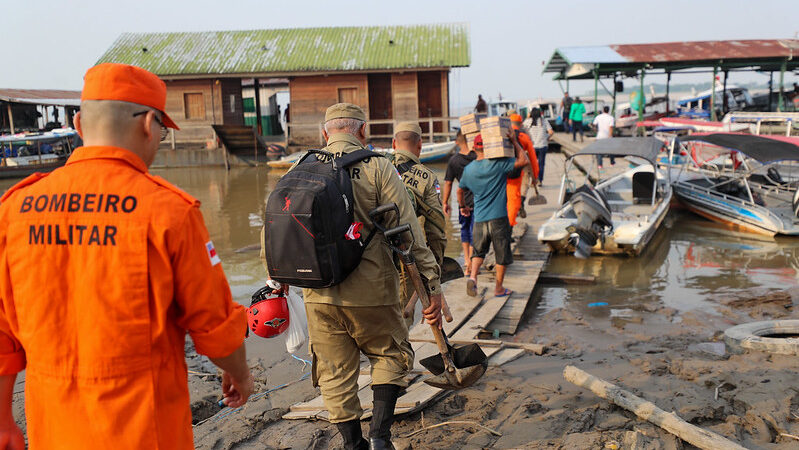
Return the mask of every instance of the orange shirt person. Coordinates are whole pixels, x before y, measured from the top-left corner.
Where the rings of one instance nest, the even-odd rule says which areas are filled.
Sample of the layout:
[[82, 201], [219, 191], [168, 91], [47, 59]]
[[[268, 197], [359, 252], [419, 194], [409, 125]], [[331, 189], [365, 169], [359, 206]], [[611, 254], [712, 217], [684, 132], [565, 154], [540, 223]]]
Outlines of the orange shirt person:
[[[519, 176], [514, 178], [508, 178], [506, 190], [507, 194], [507, 205], [509, 221], [511, 226], [517, 225], [517, 217], [523, 206], [522, 190], [523, 174], [519, 169]], [[518, 131], [518, 141], [527, 154], [533, 174], [533, 180], [537, 180], [539, 169], [537, 158], [532, 141], [528, 135], [524, 132]], [[520, 130], [522, 122], [520, 114], [512, 114], [510, 117], [513, 130]]]
[[86, 144], [71, 155], [65, 166], [48, 175], [35, 174], [10, 189], [0, 201], [0, 426], [0, 443], [11, 442], [6, 448], [25, 448], [11, 413], [12, 390], [17, 372], [26, 369], [25, 403], [28, 441], [31, 449], [192, 449], [193, 444], [184, 342], [188, 331], [198, 353], [206, 355], [223, 370], [222, 388], [226, 403], [234, 408], [245, 403], [254, 388], [243, 345], [246, 326], [245, 310], [232, 301], [230, 289], [195, 199], [164, 180], [147, 172], [167, 128], [178, 128], [164, 112], [166, 85], [153, 74], [137, 67], [118, 64], [100, 64], [86, 72], [80, 113], [75, 116], [75, 126]]

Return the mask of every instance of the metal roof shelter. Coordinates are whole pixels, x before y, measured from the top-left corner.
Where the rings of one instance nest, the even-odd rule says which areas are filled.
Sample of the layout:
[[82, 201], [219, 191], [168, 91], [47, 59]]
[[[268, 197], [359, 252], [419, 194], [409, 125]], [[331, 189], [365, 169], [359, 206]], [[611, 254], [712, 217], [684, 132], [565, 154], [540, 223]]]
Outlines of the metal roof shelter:
[[[670, 82], [671, 73], [700, 68], [710, 69], [713, 73], [714, 87], [717, 71], [753, 70], [767, 72], [780, 71], [780, 93], [783, 89], [784, 71], [799, 70], [799, 39], [784, 39], [779, 40], [743, 40], [676, 42], [651, 44], [630, 44], [557, 48], [544, 68], [542, 73], [554, 73], [555, 80], [595, 79], [595, 92], [599, 78], [641, 77], [641, 91], [643, 95], [643, 78], [645, 73], [666, 73]], [[782, 97], [780, 95], [778, 109], [782, 109]], [[613, 93], [615, 109], [615, 88]], [[715, 109], [711, 108], [712, 114], [715, 115]], [[726, 88], [726, 74], [724, 82]]]
[[67, 123], [70, 127], [72, 115], [80, 105], [81, 91], [63, 90], [21, 89], [10, 89], [0, 88], [0, 105], [5, 104], [4, 108], [0, 108], [0, 129], [7, 129], [13, 134], [18, 130], [19, 122], [15, 128], [15, 113], [21, 119], [28, 119], [21, 120], [23, 128], [31, 126], [30, 117], [20, 117], [31, 111], [38, 111], [37, 107], [42, 106], [42, 115], [47, 116], [47, 107], [52, 107], [57, 119], [57, 107], [64, 107]]
[[470, 65], [469, 42], [469, 28], [465, 23], [403, 26], [337, 27], [205, 32], [123, 33], [97, 62], [120, 62], [145, 68], [165, 79], [177, 79], [204, 74], [236, 76], [242, 74], [273, 77], [290, 75], [337, 72], [355, 72], [409, 68], [464, 67]]
[[18, 103], [53, 106], [80, 106], [80, 101], [81, 91], [61, 90], [23, 89], [6, 89], [0, 88], [0, 101], [11, 103]]

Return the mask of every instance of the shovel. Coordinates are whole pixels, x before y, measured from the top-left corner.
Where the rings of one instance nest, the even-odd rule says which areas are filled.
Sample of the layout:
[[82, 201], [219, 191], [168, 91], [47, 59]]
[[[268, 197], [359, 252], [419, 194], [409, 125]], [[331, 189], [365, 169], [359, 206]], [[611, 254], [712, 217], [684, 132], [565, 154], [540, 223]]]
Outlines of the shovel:
[[536, 182], [533, 185], [536, 195], [530, 198], [527, 203], [529, 205], [543, 205], [547, 204], [547, 200], [544, 196], [539, 193]]
[[[487, 359], [479, 345], [473, 344], [460, 347], [454, 347], [450, 345], [442, 329], [437, 326], [431, 326], [432, 331], [440, 354], [423, 359], [419, 362], [434, 375], [423, 381], [429, 385], [443, 389], [456, 390], [468, 387], [475, 383], [484, 374], [487, 367]], [[377, 207], [369, 213], [375, 227], [381, 230], [388, 241], [392, 250], [398, 254], [404, 266], [425, 309], [430, 306], [430, 301], [418, 270], [415, 259], [410, 251], [412, 244], [407, 246], [403, 243], [402, 237], [403, 233], [410, 233], [413, 240], [413, 235], [407, 223], [391, 229], [385, 229], [375, 218], [393, 209], [399, 218], [397, 205], [393, 204]]]

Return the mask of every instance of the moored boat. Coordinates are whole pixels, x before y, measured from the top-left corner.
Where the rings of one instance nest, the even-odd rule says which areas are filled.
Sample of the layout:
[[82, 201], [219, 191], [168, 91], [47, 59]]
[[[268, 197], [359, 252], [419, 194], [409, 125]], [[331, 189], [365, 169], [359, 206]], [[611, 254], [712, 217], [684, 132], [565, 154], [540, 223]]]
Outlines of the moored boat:
[[673, 187], [678, 198], [688, 209], [703, 217], [743, 231], [771, 236], [778, 235], [799, 235], [799, 193], [796, 178], [780, 172], [780, 167], [792, 167], [786, 163], [799, 161], [799, 138], [773, 137], [731, 133], [713, 133], [709, 134], [696, 134], [681, 138], [681, 145], [690, 156], [680, 170], [675, 172]]
[[[455, 149], [456, 145], [454, 141], [442, 142], [444, 143], [427, 144], [423, 145], [420, 156], [421, 163], [428, 163], [440, 161], [452, 155]], [[269, 168], [287, 170], [306, 152], [297, 152], [276, 160], [267, 162]], [[375, 152], [392, 153], [393, 149], [385, 149], [376, 148]]]
[[[667, 213], [672, 194], [667, 171], [661, 170], [657, 164], [658, 155], [664, 144], [659, 139], [648, 138], [616, 138], [599, 140], [574, 154], [566, 160], [559, 196], [560, 208], [541, 227], [538, 234], [539, 241], [546, 244], [554, 251], [574, 252], [576, 257], [585, 258], [593, 253], [638, 255], [652, 239]], [[595, 156], [623, 158], [636, 165], [606, 178], [586, 176], [585, 183], [579, 186], [569, 172], [575, 165], [575, 159]], [[581, 170], [586, 171], [584, 163]]]
[[0, 178], [20, 178], [25, 177], [35, 172], [49, 172], [64, 165], [72, 152], [79, 144], [80, 139], [76, 131], [70, 128], [64, 128], [41, 133], [23, 133], [0, 136]]

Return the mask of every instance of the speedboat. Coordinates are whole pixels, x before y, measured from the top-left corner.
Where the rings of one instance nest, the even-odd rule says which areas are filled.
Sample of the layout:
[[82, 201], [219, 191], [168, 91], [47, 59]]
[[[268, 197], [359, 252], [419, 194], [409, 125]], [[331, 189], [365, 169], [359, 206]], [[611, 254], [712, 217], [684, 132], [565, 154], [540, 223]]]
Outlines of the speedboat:
[[731, 133], [713, 133], [709, 134], [696, 134], [680, 138], [680, 145], [689, 156], [674, 177], [673, 189], [680, 200], [688, 209], [704, 217], [742, 231], [772, 236], [777, 234], [788, 235], [799, 235], [799, 192], [797, 188], [799, 177], [789, 176], [788, 171], [799, 171], [799, 167], [792, 165], [799, 161], [799, 137], [761, 136]]
[[[659, 168], [657, 162], [658, 154], [664, 145], [662, 141], [651, 137], [638, 138], [615, 138], [599, 140], [570, 156], [565, 163], [558, 203], [562, 206], [541, 227], [538, 234], [539, 241], [546, 244], [554, 251], [574, 252], [577, 258], [586, 258], [592, 254], [624, 254], [632, 256], [640, 254], [655, 234], [667, 214], [672, 195], [668, 171]], [[585, 161], [592, 163], [596, 156], [623, 158], [633, 167], [627, 169], [618, 163], [614, 173], [609, 176], [593, 176]], [[575, 166], [580, 172], [573, 176]]]
[[[420, 163], [427, 163], [440, 161], [450, 156], [454, 152], [456, 145], [455, 141], [442, 142], [444, 143], [427, 144], [423, 145], [420, 155]], [[267, 164], [270, 168], [286, 170], [292, 167], [293, 165], [305, 152], [296, 152], [273, 161], [268, 161]], [[394, 149], [374, 148], [376, 152], [388, 154], [392, 153]]]

